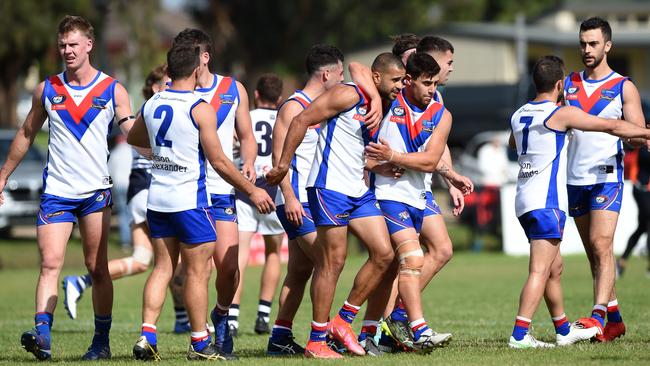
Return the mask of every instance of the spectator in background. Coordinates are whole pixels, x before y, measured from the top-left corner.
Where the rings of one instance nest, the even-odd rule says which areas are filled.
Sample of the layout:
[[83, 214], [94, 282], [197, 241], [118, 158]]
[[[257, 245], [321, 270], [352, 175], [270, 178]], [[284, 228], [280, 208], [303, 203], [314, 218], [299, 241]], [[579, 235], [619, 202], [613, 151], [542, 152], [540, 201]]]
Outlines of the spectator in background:
[[638, 224], [637, 228], [630, 236], [625, 250], [621, 257], [617, 260], [617, 274], [619, 277], [623, 275], [628, 259], [643, 233], [647, 233], [646, 244], [648, 259], [648, 265], [646, 275], [650, 279], [650, 190], [650, 153], [646, 148], [641, 148], [634, 154], [628, 154], [634, 158], [630, 161], [626, 160], [627, 165], [630, 169], [629, 179], [633, 182], [633, 196], [638, 207]]
[[130, 225], [131, 219], [127, 205], [127, 194], [132, 156], [131, 146], [126, 143], [126, 137], [122, 134], [118, 134], [115, 139], [115, 146], [111, 151], [108, 163], [109, 169], [113, 182], [113, 187], [112, 191], [113, 197], [118, 213], [118, 221], [120, 240], [122, 249], [127, 250], [131, 247], [131, 240]]
[[500, 217], [500, 187], [507, 182], [508, 176], [508, 161], [506, 147], [496, 135], [491, 141], [483, 145], [477, 153], [478, 167], [481, 173], [481, 177], [476, 191], [477, 195], [476, 200], [476, 230], [473, 242], [473, 249], [479, 251], [483, 245], [483, 234], [487, 231], [496, 231], [497, 224], [496, 220]]

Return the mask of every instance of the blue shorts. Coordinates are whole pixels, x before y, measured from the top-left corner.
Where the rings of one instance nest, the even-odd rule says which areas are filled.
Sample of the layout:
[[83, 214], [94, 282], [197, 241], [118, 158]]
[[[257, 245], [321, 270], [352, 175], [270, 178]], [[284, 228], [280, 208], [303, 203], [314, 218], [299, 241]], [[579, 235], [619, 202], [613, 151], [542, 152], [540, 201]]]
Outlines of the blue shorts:
[[306, 216], [303, 216], [303, 224], [299, 227], [297, 227], [288, 220], [286, 214], [284, 205], [280, 205], [276, 207], [276, 212], [277, 216], [280, 221], [282, 226], [287, 234], [289, 240], [293, 240], [295, 239], [316, 231], [310, 208], [308, 203], [303, 202], [302, 206]]
[[374, 193], [370, 190], [360, 197], [351, 197], [335, 191], [321, 188], [309, 187], [307, 191], [310, 209], [316, 226], [344, 226], [348, 224], [350, 220], [357, 218], [373, 216], [383, 216]]
[[424, 217], [429, 216], [442, 214], [440, 208], [433, 197], [432, 192], [427, 191], [426, 194], [426, 206], [424, 210]]
[[399, 231], [413, 227], [418, 234], [421, 230], [424, 214], [424, 210], [421, 210], [407, 204], [400, 202], [388, 200], [380, 200], [379, 203], [385, 219], [389, 233], [391, 235]]
[[599, 183], [599, 184], [580, 186], [567, 185], [569, 215], [572, 217], [578, 217], [595, 210], [604, 210], [620, 212], [622, 200], [623, 187], [623, 183]]
[[526, 235], [529, 240], [538, 239], [562, 239], [566, 218], [564, 211], [557, 209], [537, 209], [525, 213], [518, 218], [522, 227], [525, 231]]
[[186, 244], [197, 244], [216, 241], [216, 230], [214, 224], [214, 218], [212, 214], [212, 207], [207, 207], [203, 208], [198, 208], [177, 212], [159, 212], [147, 209], [147, 221], [151, 234], [151, 238], [157, 238], [174, 237]]
[[233, 222], [237, 223], [237, 217], [235, 195], [225, 194], [210, 194], [213, 209], [212, 211], [212, 215], [215, 221]]
[[80, 199], [71, 199], [49, 194], [42, 194], [41, 199], [40, 208], [37, 217], [37, 226], [54, 223], [71, 222], [77, 222], [77, 218], [93, 213], [112, 206], [112, 197], [110, 188], [96, 191], [91, 197]]

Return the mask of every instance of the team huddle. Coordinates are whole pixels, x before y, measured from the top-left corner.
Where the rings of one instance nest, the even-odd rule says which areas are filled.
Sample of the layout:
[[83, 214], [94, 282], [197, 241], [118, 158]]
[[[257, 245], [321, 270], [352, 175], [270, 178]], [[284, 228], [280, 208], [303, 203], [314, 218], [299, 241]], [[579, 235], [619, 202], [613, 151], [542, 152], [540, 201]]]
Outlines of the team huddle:
[[[92, 289], [95, 333], [83, 360], [111, 358], [109, 335], [112, 321], [113, 280], [146, 271], [153, 257], [154, 264], [143, 290], [141, 334], [133, 347], [133, 357], [142, 360], [160, 360], [156, 327], [169, 286], [172, 291], [176, 316], [175, 333], [190, 332], [189, 360], [234, 360], [242, 282], [252, 233], [264, 235], [266, 253], [255, 332], [270, 335], [266, 352], [270, 356], [300, 355], [329, 359], [343, 358], [343, 354], [378, 356], [391, 352], [429, 352], [452, 341], [452, 335], [425, 321], [421, 293], [452, 256], [452, 243], [431, 189], [434, 172], [440, 175], [449, 190], [455, 216], [463, 212], [464, 198], [475, 189], [471, 180], [455, 172], [447, 143], [453, 119], [438, 88], [446, 84], [453, 69], [454, 46], [440, 37], [397, 36], [392, 51], [379, 54], [370, 67], [354, 61], [348, 65], [353, 82], [343, 83], [343, 53], [334, 46], [318, 44], [308, 50], [305, 62], [307, 77], [306, 85], [282, 101], [282, 82], [275, 74], [260, 77], [254, 93], [256, 109], [249, 111], [248, 95], [240, 81], [211, 72], [212, 40], [203, 30], [187, 29], [175, 36], [165, 65], [150, 72], [143, 91], [146, 101], [137, 113], [132, 113], [128, 93], [119, 82], [91, 66], [89, 56], [94, 44], [93, 27], [82, 17], [66, 16], [59, 25], [57, 41], [66, 70], [41, 82], [34, 92], [31, 110], [15, 138], [0, 173], [1, 190], [45, 121], [49, 122], [48, 156], [37, 226], [37, 240], [42, 259], [36, 294], [35, 328], [22, 334], [21, 345], [40, 360], [51, 360], [51, 329], [66, 245], [75, 222], [79, 224], [88, 274], [63, 278], [64, 304], [70, 318], [77, 318], [77, 303], [84, 291]], [[584, 71], [566, 75], [562, 59], [545, 55], [534, 66], [532, 75], [537, 96], [512, 114], [510, 146], [518, 152], [520, 169], [516, 198], [516, 214], [530, 242], [529, 276], [523, 288], [509, 348], [562, 347], [589, 339], [606, 343], [626, 334], [614, 288], [613, 237], [621, 201], [623, 178], [622, 138], [632, 145], [646, 146], [650, 131], [645, 129], [638, 91], [630, 80], [609, 69], [606, 56], [612, 45], [610, 24], [596, 17], [583, 21], [579, 34]], [[112, 201], [106, 138], [115, 121], [134, 149], [128, 207], [133, 219], [134, 255], [108, 262], [107, 245]], [[559, 251], [568, 205], [568, 213], [575, 218], [594, 277], [594, 306], [591, 316], [570, 323], [565, 314], [561, 284], [562, 258]], [[368, 258], [357, 273], [345, 302], [332, 317], [333, 300], [346, 258], [348, 230], [367, 248]], [[291, 328], [310, 278], [312, 313], [311, 331], [305, 347], [296, 342]], [[541, 342], [528, 330], [543, 296], [556, 329], [556, 343]], [[272, 300], [280, 278], [279, 252], [284, 233], [288, 236], [289, 258], [275, 321], [270, 326]], [[217, 302], [211, 309], [208, 303], [209, 278], [215, 267]], [[363, 304], [367, 303], [360, 333], [351, 327]]]

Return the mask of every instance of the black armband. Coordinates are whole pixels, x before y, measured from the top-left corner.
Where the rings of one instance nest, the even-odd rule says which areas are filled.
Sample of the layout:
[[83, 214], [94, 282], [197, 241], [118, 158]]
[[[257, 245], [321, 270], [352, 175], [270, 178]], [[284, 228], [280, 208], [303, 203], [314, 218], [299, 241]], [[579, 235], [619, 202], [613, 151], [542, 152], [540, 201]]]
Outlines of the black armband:
[[117, 121], [118, 126], [119, 126], [125, 122], [129, 120], [137, 118], [133, 115], [131, 115], [126, 117], [125, 117]]

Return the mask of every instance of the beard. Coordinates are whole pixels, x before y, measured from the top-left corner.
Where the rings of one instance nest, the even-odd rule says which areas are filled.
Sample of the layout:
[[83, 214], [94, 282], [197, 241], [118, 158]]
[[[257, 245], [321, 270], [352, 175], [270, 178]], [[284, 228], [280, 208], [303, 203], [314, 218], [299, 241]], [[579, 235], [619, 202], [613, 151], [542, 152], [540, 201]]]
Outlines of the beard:
[[595, 68], [599, 66], [602, 62], [604, 58], [604, 53], [603, 55], [597, 56], [592, 56], [593, 58], [590, 65], [590, 61], [584, 56], [582, 57], [582, 61], [585, 66], [589, 68]]

